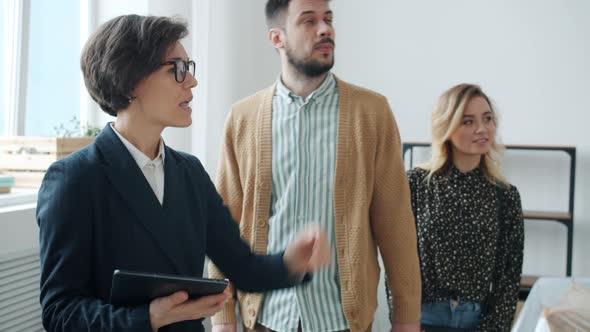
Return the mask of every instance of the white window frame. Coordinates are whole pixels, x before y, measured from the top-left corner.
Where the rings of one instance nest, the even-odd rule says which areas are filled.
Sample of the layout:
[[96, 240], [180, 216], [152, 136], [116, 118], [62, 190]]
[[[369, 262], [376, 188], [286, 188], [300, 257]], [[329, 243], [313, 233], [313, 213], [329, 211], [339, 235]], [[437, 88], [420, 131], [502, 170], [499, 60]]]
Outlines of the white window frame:
[[28, 22], [24, 22], [25, 12], [28, 12], [30, 1], [6, 0], [2, 2], [4, 7], [3, 29], [5, 42], [4, 57], [2, 65], [4, 74], [4, 99], [2, 102], [2, 107], [5, 111], [4, 131], [5, 135], [16, 135], [24, 133], [24, 112], [17, 112], [21, 107], [22, 96], [26, 95], [26, 91], [22, 91], [23, 85], [26, 89], [26, 68], [22, 68], [21, 63], [26, 63], [26, 61], [21, 61], [21, 56], [23, 48], [23, 37], [27, 35], [25, 30]]
[[[0, 65], [3, 73], [7, 73], [1, 79], [5, 80], [4, 89], [4, 98], [0, 102], [0, 106], [6, 111], [4, 115], [4, 136], [10, 136], [25, 135], [28, 59], [30, 11], [31, 0], [1, 0], [4, 7], [6, 19], [2, 18], [5, 45], [4, 60]], [[94, 17], [96, 5], [96, 0], [80, 0], [80, 51], [95, 26]], [[83, 79], [80, 79], [80, 104], [78, 117], [81, 124], [81, 130], [88, 123], [94, 122], [90, 116], [92, 107], [92, 101], [86, 90]]]
[[[4, 115], [4, 136], [11, 136], [24, 135], [25, 131], [26, 111], [26, 94], [28, 71], [27, 64], [29, 33], [28, 29], [30, 21], [30, 0], [0, 0], [0, 6], [4, 6], [6, 19], [0, 18], [3, 29], [5, 43], [4, 60], [0, 65], [4, 74], [0, 79], [5, 80], [4, 89], [4, 97], [0, 102], [0, 107], [6, 111]], [[80, 0], [80, 50], [82, 49], [88, 38], [96, 26], [96, 0]], [[0, 196], [0, 214], [17, 206], [34, 203], [37, 199], [37, 189], [31, 189], [13, 188], [13, 193]], [[79, 81], [80, 91], [80, 111], [79, 116], [81, 128], [88, 123], [94, 123], [96, 119], [90, 117], [93, 112], [93, 102], [86, 90], [83, 78]]]

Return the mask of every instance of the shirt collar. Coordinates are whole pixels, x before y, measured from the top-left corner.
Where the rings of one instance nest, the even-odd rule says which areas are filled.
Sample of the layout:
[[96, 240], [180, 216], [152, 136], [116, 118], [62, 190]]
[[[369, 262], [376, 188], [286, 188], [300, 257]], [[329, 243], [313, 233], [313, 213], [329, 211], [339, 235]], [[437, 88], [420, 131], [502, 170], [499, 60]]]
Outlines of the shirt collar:
[[450, 169], [449, 172], [452, 177], [457, 178], [476, 178], [482, 175], [482, 171], [480, 166], [477, 167], [467, 172], [461, 172], [455, 165], [451, 163]]
[[163, 138], [160, 138], [159, 146], [159, 150], [158, 154], [155, 159], [152, 160], [141, 151], [132, 144], [126, 139], [115, 129], [114, 125], [111, 121], [110, 125], [113, 130], [128, 150], [133, 158], [142, 170], [146, 165], [151, 163], [155, 166], [159, 166], [163, 164], [165, 159], [165, 150], [163, 140]]
[[[311, 93], [307, 98], [308, 101], [319, 99], [326, 96], [330, 93], [335, 91], [336, 87], [336, 81], [333, 74], [330, 72], [328, 72], [327, 76], [317, 89]], [[287, 100], [294, 101], [292, 100], [299, 97], [285, 86], [282, 81], [282, 77], [278, 77], [275, 95]]]

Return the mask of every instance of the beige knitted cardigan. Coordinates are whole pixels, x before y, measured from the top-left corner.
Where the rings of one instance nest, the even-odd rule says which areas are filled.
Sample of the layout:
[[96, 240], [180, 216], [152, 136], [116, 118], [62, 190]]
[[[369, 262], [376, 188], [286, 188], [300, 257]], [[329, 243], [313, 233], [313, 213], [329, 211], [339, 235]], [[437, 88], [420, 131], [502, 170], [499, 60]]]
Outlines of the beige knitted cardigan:
[[[352, 331], [365, 331], [373, 321], [377, 303], [377, 288], [379, 279], [378, 248], [382, 256], [385, 269], [394, 297], [394, 321], [415, 323], [420, 318], [421, 282], [417, 250], [415, 225], [411, 208], [409, 188], [402, 161], [399, 133], [391, 110], [385, 97], [372, 91], [357, 87], [338, 79], [339, 108], [335, 179], [333, 192], [337, 257], [343, 309]], [[271, 164], [272, 150], [271, 133], [272, 101], [276, 84], [234, 104], [226, 122], [217, 177], [217, 188], [240, 228], [242, 236], [257, 253], [267, 253], [268, 225], [271, 196]], [[263, 294], [249, 294], [238, 291], [237, 295], [244, 324], [251, 329], [255, 325]], [[229, 301], [225, 309], [213, 317], [213, 324], [235, 322], [234, 301]], [[222, 279], [222, 275], [212, 263], [209, 267], [209, 277]]]

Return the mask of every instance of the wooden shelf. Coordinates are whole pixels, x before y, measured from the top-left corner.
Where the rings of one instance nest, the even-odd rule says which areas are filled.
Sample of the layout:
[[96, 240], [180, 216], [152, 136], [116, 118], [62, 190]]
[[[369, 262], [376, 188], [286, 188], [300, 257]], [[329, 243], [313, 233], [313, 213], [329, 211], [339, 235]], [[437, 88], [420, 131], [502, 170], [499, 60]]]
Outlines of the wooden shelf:
[[535, 146], [529, 145], [507, 144], [509, 145], [504, 145], [507, 149], [526, 150], [532, 150], [549, 151], [553, 150], [554, 151], [572, 151], [576, 149], [574, 146], [553, 146], [533, 145]]
[[534, 211], [523, 211], [523, 215], [525, 219], [549, 220], [555, 220], [567, 222], [572, 222], [572, 214], [565, 212], [556, 212]]
[[[508, 149], [527, 150], [535, 150], [548, 151], [552, 150], [557, 151], [572, 151], [577, 148], [573, 146], [557, 146], [531, 145], [507, 144], [503, 146]], [[407, 145], [419, 147], [427, 147], [432, 144], [428, 142], [418, 142], [408, 141], [403, 143]]]

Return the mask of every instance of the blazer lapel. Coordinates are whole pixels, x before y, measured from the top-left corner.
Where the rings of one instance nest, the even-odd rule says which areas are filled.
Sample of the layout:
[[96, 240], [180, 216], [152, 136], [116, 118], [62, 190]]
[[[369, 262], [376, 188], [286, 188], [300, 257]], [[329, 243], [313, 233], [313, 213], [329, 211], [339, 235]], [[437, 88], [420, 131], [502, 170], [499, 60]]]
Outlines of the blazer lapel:
[[[175, 157], [170, 148], [165, 147], [166, 151], [164, 165], [165, 175], [164, 202], [163, 206], [168, 219], [163, 221], [166, 223], [171, 222], [165, 229], [160, 231], [161, 236], [167, 241], [174, 245], [173, 252], [175, 252], [174, 260], [179, 264], [179, 271], [185, 275], [202, 275], [202, 267], [197, 263], [205, 258], [198, 255], [205, 252], [205, 248], [201, 247], [205, 241], [200, 241], [198, 236], [202, 235], [188, 230], [194, 230], [195, 225], [204, 224], [204, 221], [194, 219], [202, 217], [202, 215], [192, 215], [187, 218], [187, 213], [190, 213], [192, 204], [201, 204], [201, 202], [195, 201], [201, 197], [190, 195], [184, 191], [188, 183], [193, 183], [184, 171], [186, 168], [182, 167], [183, 160]], [[190, 174], [194, 176], [199, 176], [196, 174]]]
[[[183, 265], [176, 258], [182, 254], [179, 242], [174, 233], [174, 227], [168, 224], [163, 209], [137, 164], [126, 148], [116, 135], [108, 123], [94, 142], [104, 157], [105, 172], [111, 182], [113, 187], [117, 190], [132, 212], [137, 216], [137, 220], [144, 226], [155, 242], [169, 260], [177, 273], [181, 273]], [[165, 186], [168, 187], [168, 179], [165, 173]], [[165, 169], [167, 168], [168, 156], [165, 162]]]

